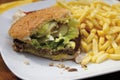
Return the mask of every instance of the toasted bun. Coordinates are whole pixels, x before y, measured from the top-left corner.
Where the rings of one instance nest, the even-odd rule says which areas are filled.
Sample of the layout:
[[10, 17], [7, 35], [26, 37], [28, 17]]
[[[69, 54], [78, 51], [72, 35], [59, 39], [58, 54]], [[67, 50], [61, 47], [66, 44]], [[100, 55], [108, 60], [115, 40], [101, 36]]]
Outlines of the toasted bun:
[[45, 9], [39, 10], [32, 12], [21, 18], [17, 21], [15, 21], [17, 22], [13, 24], [9, 30], [9, 35], [15, 39], [23, 40], [31, 35], [33, 32], [38, 26], [38, 25], [42, 25], [44, 22], [49, 21], [54, 19], [55, 20], [60, 18], [64, 18], [65, 16], [69, 14], [69, 11], [63, 8], [54, 6], [54, 7], [47, 8]]

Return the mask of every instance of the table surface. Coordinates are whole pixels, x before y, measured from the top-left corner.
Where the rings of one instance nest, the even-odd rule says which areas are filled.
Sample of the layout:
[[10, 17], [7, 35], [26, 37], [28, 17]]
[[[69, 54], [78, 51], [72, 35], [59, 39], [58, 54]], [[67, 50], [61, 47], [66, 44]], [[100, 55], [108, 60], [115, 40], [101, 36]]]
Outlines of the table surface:
[[4, 62], [0, 54], [0, 80], [19, 80], [7, 67]]
[[[7, 67], [4, 62], [1, 56], [0, 54], [0, 80], [21, 80], [13, 74]], [[118, 77], [120, 80], [120, 72], [117, 72], [113, 73], [105, 75], [95, 77], [86, 79], [84, 80], [91, 80], [89, 79], [94, 80], [100, 80], [104, 79], [109, 80], [118, 80]], [[0, 4], [3, 3], [10, 1], [13, 1], [11, 0], [0, 0]], [[14, 1], [16, 0], [12, 0]]]
[[0, 0], [0, 4], [8, 2], [14, 1], [16, 0]]

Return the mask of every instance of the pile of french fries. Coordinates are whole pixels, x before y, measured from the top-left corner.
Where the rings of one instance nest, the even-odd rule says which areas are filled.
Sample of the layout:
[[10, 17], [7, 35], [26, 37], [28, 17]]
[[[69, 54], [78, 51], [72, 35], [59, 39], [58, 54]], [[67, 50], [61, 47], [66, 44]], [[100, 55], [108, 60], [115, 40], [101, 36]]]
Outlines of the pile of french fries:
[[80, 24], [79, 23], [80, 35], [81, 39], [80, 44], [82, 52], [85, 52], [86, 54], [84, 58], [79, 62], [83, 65], [85, 65], [91, 62], [94, 63], [100, 63], [108, 59], [116, 60], [120, 60], [120, 3], [116, 4], [110, 5], [106, 3], [101, 1], [89, 0], [77, 0], [75, 1], [73, 0], [69, 2], [63, 1], [59, 1], [58, 0], [57, 5], [68, 9], [72, 12], [73, 17], [77, 19], [78, 20]]

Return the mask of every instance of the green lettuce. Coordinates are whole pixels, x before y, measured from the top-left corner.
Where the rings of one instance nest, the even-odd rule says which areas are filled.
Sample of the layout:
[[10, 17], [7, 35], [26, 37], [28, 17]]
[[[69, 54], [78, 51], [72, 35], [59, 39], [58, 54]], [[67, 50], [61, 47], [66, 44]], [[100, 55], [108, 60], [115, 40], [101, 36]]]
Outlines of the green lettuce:
[[[68, 32], [64, 35], [63, 36], [60, 32], [58, 36], [59, 37], [55, 37], [51, 34], [52, 32], [51, 30], [52, 28], [57, 26], [56, 23], [58, 22], [49, 22], [43, 25], [41, 29], [35, 34], [33, 36], [31, 40], [31, 45], [32, 45], [37, 48], [45, 48], [49, 49], [58, 50], [66, 48], [70, 48], [74, 49], [75, 47], [75, 42], [73, 41], [71, 41], [79, 36], [79, 31], [76, 25], [78, 24], [77, 20], [73, 19], [69, 19], [68, 23], [67, 24], [69, 27]], [[52, 40], [51, 41], [48, 37], [48, 35], [52, 36], [54, 39]]]

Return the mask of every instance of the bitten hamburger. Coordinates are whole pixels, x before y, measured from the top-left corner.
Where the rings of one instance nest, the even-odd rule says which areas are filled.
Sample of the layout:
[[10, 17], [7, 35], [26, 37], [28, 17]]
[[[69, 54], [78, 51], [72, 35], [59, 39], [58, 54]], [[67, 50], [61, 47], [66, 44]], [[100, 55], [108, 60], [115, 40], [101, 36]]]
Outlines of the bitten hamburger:
[[20, 52], [24, 52], [33, 54], [41, 57], [48, 58], [54, 60], [65, 60], [72, 59], [74, 58], [76, 53], [79, 48], [79, 31], [77, 27], [78, 23], [77, 22], [74, 18], [71, 17], [71, 13], [67, 10], [63, 8], [53, 6], [55, 7], [51, 7], [40, 10], [34, 11], [27, 14], [23, 17], [18, 20], [13, 24], [9, 30], [9, 34], [13, 39], [13, 43], [14, 43], [13, 47], [15, 51]]

